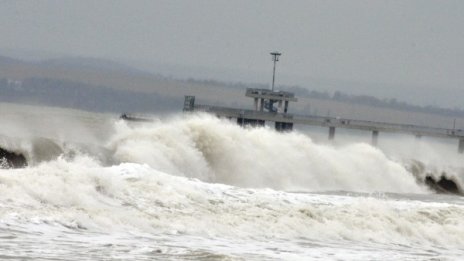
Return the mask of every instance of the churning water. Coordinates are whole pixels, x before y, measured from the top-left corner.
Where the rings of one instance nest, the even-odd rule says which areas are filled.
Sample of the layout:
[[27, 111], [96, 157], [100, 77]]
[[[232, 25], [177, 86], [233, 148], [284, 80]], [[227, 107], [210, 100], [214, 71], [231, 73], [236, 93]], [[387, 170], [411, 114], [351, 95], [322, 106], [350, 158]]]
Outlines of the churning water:
[[316, 143], [306, 134], [296, 132], [282, 134], [267, 128], [240, 128], [233, 123], [206, 115], [179, 115], [156, 120], [150, 123], [127, 123], [114, 116], [59, 109], [2, 104], [0, 148], [5, 151], [24, 156], [28, 166], [23, 168], [0, 168], [0, 259], [85, 260], [128, 260], [268, 260], [349, 259], [356, 260], [405, 259], [460, 259], [464, 252], [464, 201], [460, 195], [438, 194], [425, 184], [426, 176], [438, 179], [444, 176], [456, 184], [458, 193], [462, 192], [462, 167], [457, 160], [430, 161], [417, 155], [386, 153], [365, 143], [349, 143], [342, 145]]

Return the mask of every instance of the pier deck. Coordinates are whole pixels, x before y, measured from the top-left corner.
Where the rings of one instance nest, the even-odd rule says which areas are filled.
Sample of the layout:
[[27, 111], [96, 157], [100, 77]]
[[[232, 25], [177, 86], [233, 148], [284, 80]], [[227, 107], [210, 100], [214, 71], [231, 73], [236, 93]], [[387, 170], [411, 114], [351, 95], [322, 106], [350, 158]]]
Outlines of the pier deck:
[[[329, 139], [334, 139], [336, 128], [340, 128], [369, 131], [372, 133], [372, 144], [376, 146], [380, 132], [391, 132], [412, 134], [418, 137], [426, 136], [458, 139], [458, 149], [459, 153], [464, 153], [464, 130], [460, 129], [454, 129], [440, 128], [407, 124], [402, 124], [374, 121], [361, 120], [333, 117], [291, 114], [287, 112], [290, 101], [297, 101], [293, 93], [260, 89], [246, 89], [246, 96], [254, 99], [254, 110], [241, 109], [237, 109], [225, 107], [195, 104], [195, 96], [185, 96], [184, 111], [201, 111], [214, 114], [220, 117], [232, 118], [236, 118], [238, 124], [242, 125], [263, 126], [267, 120], [275, 123], [275, 128], [279, 131], [288, 131], [292, 130], [294, 124], [311, 125], [325, 127], [329, 127]], [[276, 103], [278, 107], [273, 107]]]
[[[335, 128], [340, 128], [369, 131], [372, 133], [372, 144], [376, 146], [380, 132], [387, 132], [413, 134], [417, 137], [425, 136], [447, 138], [453, 138], [458, 140], [458, 153], [464, 153], [464, 130], [460, 129], [454, 129], [440, 128], [407, 124], [402, 124], [374, 121], [360, 120], [343, 118], [293, 114], [287, 113], [290, 101], [297, 101], [293, 93], [260, 89], [247, 89], [246, 96], [254, 99], [254, 110], [246, 109], [240, 109], [217, 106], [195, 104], [195, 96], [185, 96], [184, 107], [184, 112], [205, 112], [229, 119], [236, 119], [239, 125], [264, 126], [266, 121], [275, 123], [275, 129], [278, 131], [291, 131], [294, 124], [328, 127], [329, 131], [328, 139], [335, 139]], [[138, 116], [131, 114], [124, 114], [120, 117], [125, 120], [138, 121], [150, 121], [149, 117]]]
[[220, 117], [235, 118], [241, 118], [257, 120], [261, 120], [275, 122], [284, 122], [288, 123], [329, 127], [352, 129], [360, 130], [373, 131], [407, 133], [417, 136], [425, 136], [440, 137], [464, 139], [464, 130], [458, 129], [454, 129], [438, 128], [407, 124], [400, 124], [372, 121], [358, 120], [335, 117], [314, 116], [272, 112], [238, 109], [217, 106], [203, 105], [194, 105], [193, 110], [206, 112], [214, 114]]

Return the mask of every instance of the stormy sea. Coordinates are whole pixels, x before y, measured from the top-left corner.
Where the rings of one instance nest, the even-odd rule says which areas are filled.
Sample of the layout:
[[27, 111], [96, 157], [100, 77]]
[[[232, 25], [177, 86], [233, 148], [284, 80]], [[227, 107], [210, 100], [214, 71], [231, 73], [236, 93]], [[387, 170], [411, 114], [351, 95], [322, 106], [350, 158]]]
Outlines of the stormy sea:
[[368, 142], [337, 139], [332, 143], [318, 138], [311, 131], [277, 132], [271, 128], [243, 128], [230, 121], [203, 114], [180, 114], [153, 116], [151, 122], [128, 122], [120, 119], [119, 115], [93, 113], [67, 109], [1, 103], [0, 108], [0, 260], [313, 260], [457, 260], [464, 256], [464, 201], [462, 195], [464, 180], [464, 156], [457, 153], [457, 142], [438, 141], [403, 137], [381, 137], [379, 147], [373, 147]]

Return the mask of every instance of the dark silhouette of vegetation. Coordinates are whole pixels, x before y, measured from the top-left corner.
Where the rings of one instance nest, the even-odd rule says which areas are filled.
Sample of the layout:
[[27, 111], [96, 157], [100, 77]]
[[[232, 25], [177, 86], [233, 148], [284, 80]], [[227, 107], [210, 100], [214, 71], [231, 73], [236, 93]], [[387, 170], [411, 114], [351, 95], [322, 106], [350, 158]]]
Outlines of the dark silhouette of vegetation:
[[349, 95], [341, 92], [337, 91], [329, 98], [336, 101], [365, 105], [379, 107], [395, 109], [407, 111], [436, 114], [445, 116], [458, 117], [464, 117], [464, 110], [457, 108], [449, 109], [451, 108], [443, 108], [427, 105], [429, 106], [421, 106], [409, 104], [405, 102], [399, 101], [395, 98], [389, 99], [380, 99], [372, 96], [362, 95]]
[[[288, 86], [280, 85], [278, 89], [295, 93], [296, 97], [301, 97], [317, 99], [329, 100], [348, 103], [365, 105], [370, 106], [408, 111], [426, 113], [454, 117], [464, 117], [464, 110], [457, 108], [443, 108], [429, 105], [423, 106], [415, 105], [400, 101], [395, 98], [387, 99], [380, 99], [372, 96], [364, 95], [352, 95], [337, 91], [332, 94], [326, 91], [319, 91], [311, 90], [298, 86]], [[227, 83], [214, 80], [201, 80], [189, 78], [186, 82], [193, 84], [209, 85], [227, 88], [238, 88], [242, 89], [249, 88], [269, 88], [269, 86], [265, 84], [256, 84], [258, 83], [247, 84], [239, 82], [237, 83]]]
[[147, 93], [119, 90], [101, 86], [95, 86], [83, 83], [66, 80], [43, 78], [29, 78], [22, 81], [14, 81], [6, 79], [0, 79], [0, 101], [7, 102], [37, 103], [42, 104], [80, 109], [102, 112], [123, 112], [127, 111], [144, 112], [154, 112], [175, 110], [179, 110], [182, 103], [182, 97], [176, 98], [161, 96], [155, 92]]

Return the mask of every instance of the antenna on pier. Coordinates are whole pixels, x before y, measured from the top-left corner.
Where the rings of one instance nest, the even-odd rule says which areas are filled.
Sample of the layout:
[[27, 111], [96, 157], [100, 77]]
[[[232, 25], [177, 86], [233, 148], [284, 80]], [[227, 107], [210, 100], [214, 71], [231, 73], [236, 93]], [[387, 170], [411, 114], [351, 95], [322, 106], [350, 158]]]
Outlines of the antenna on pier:
[[270, 53], [272, 56], [272, 61], [274, 62], [273, 71], [272, 87], [271, 90], [274, 91], [275, 75], [276, 62], [279, 61], [279, 56], [282, 54], [278, 52], [272, 52]]

